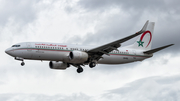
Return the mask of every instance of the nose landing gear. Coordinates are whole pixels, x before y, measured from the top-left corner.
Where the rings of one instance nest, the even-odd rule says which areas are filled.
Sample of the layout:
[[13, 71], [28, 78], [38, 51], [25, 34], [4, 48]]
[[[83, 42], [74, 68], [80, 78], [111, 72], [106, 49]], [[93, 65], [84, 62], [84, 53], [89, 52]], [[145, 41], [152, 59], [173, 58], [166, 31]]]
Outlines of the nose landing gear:
[[25, 62], [23, 60], [21, 63], [21, 66], [24, 66], [25, 64]]
[[19, 57], [15, 57], [15, 60], [23, 61], [21, 62], [21, 66], [24, 66], [25, 64], [23, 58]]

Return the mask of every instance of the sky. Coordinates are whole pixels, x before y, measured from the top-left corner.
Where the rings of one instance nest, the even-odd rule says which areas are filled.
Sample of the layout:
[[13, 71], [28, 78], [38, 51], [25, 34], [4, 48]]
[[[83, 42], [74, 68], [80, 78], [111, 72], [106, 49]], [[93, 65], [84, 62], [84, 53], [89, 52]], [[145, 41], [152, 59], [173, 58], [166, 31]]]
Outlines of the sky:
[[[160, 101], [176, 101], [180, 100], [180, 61], [180, 39], [180, 9], [180, 0], [99, 0], [22, 0], [0, 0], [0, 42], [1, 46], [0, 51], [1, 55], [0, 74], [0, 101], [50, 101], [110, 101]], [[175, 45], [154, 54], [152, 58], [143, 61], [126, 64], [114, 65], [98, 65], [92, 69], [87, 66], [84, 67], [84, 72], [80, 74], [76, 73], [76, 68], [72, 67], [65, 70], [53, 70], [48, 67], [48, 61], [39, 61], [25, 60], [26, 65], [23, 67], [20, 66], [20, 61], [15, 60], [4, 52], [7, 48], [16, 43], [23, 42], [46, 42], [67, 43], [83, 45], [95, 45], [99, 46], [115, 40], [120, 39], [139, 31], [147, 20], [155, 22], [155, 28], [153, 38], [152, 48], [155, 48], [169, 44], [175, 44]], [[131, 44], [137, 39], [135, 38], [122, 44], [124, 46]]]

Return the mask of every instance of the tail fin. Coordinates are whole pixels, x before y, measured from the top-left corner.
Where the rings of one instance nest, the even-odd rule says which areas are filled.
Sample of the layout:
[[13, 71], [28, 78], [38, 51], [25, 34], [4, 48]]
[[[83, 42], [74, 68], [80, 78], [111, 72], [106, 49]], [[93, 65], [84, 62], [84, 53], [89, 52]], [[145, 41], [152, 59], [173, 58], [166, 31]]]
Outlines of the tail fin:
[[136, 40], [134, 44], [129, 47], [142, 50], [150, 50], [151, 49], [152, 39], [153, 34], [154, 30], [155, 22], [149, 22], [147, 27], [144, 33], [140, 35], [138, 39], [137, 38], [137, 42]]

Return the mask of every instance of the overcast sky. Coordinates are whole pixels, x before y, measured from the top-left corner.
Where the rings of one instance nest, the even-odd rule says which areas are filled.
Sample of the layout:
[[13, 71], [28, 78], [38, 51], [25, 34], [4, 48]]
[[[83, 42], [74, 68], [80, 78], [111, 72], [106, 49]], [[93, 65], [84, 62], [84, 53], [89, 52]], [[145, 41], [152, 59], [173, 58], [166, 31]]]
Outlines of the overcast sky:
[[[1, 46], [0, 50], [1, 54], [0, 75], [0, 100], [3, 101], [54, 101], [118, 101], [161, 101], [176, 101], [180, 100], [180, 43], [180, 1], [178, 0], [25, 0], [0, 0], [0, 40]], [[20, 66], [20, 61], [15, 60], [4, 52], [5, 49], [16, 43], [23, 42], [32, 42], [34, 41], [66, 43], [92, 45], [101, 45], [127, 36], [139, 31], [147, 20], [155, 22], [155, 28], [153, 38], [152, 48], [154, 48], [173, 43], [175, 45], [159, 52], [154, 54], [152, 58], [139, 62], [120, 65], [98, 65], [92, 69], [87, 66], [84, 67], [84, 72], [80, 74], [76, 73], [76, 68], [72, 67], [64, 71], [58, 70], [53, 70], [48, 67], [49, 62], [33, 61], [28, 60], [24, 62], [27, 64], [23, 67]], [[124, 46], [131, 44], [137, 39], [135, 38], [121, 45]]]

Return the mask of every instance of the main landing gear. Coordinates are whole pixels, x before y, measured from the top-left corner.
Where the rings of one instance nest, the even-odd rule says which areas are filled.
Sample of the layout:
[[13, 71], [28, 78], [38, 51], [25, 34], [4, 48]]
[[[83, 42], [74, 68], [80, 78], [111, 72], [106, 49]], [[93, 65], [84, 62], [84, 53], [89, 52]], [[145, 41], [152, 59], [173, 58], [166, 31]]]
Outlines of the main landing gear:
[[[83, 68], [80, 66], [76, 66], [77, 68], [77, 73], [79, 73], [83, 72]], [[96, 66], [96, 62], [91, 62], [89, 65], [90, 68], [92, 68]]]
[[92, 68], [96, 66], [96, 63], [95, 62], [91, 62], [89, 65], [90, 68]]
[[83, 72], [83, 69], [80, 65], [77, 70], [77, 73], [79, 73]]
[[[77, 73], [79, 73], [83, 72], [83, 68], [81, 66], [77, 66]], [[91, 62], [89, 65], [90, 68], [92, 68], [96, 66], [96, 62]]]

